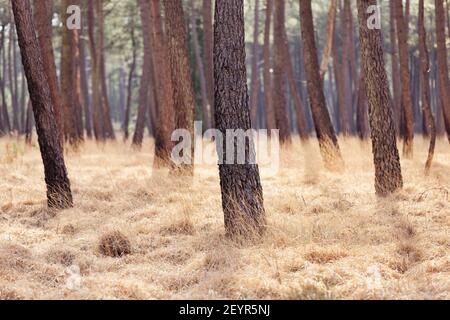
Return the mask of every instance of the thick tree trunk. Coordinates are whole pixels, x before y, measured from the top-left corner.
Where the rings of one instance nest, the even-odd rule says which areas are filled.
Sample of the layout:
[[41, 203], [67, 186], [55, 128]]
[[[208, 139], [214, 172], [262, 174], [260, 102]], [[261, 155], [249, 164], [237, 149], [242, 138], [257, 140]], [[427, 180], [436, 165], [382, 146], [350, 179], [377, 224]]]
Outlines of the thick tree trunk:
[[359, 18], [362, 64], [364, 71], [367, 92], [369, 109], [369, 115], [375, 170], [375, 185], [376, 193], [381, 196], [385, 196], [394, 192], [403, 186], [399, 155], [396, 143], [396, 138], [392, 110], [390, 105], [388, 81], [384, 62], [381, 30], [377, 29], [370, 30], [367, 25], [369, 15], [367, 12], [368, 7], [377, 4], [377, 0], [358, 0], [358, 14]]
[[[214, 46], [214, 74], [216, 87], [215, 92], [215, 118], [218, 128], [224, 136], [226, 142], [229, 129], [241, 129], [245, 131], [251, 129], [250, 118], [250, 112], [248, 104], [247, 82], [245, 62], [244, 15], [243, 0], [217, 0], [215, 11]], [[224, 146], [218, 146], [218, 150], [223, 152], [223, 159], [231, 164], [219, 164], [222, 195], [222, 204], [225, 220], [225, 227], [227, 235], [236, 238], [242, 237], [250, 238], [262, 235], [266, 226], [262, 187], [260, 181], [258, 166], [250, 161], [255, 152], [252, 139], [245, 144], [245, 164], [236, 164], [235, 153], [229, 154]], [[237, 147], [236, 140], [233, 147]]]
[[311, 2], [301, 0], [300, 5], [301, 28], [304, 47], [304, 51], [305, 69], [307, 77], [307, 82], [311, 108], [317, 136], [323, 160], [326, 167], [332, 170], [342, 170], [344, 165], [335, 133], [326, 104], [325, 96], [323, 90], [323, 85], [320, 76], [320, 72], [314, 33], [314, 26], [311, 6]]
[[285, 1], [275, 1], [274, 20], [274, 49], [273, 92], [273, 105], [275, 112], [275, 120], [276, 128], [279, 129], [281, 143], [291, 143], [291, 135], [287, 111], [286, 90], [285, 61], [286, 55], [284, 51], [285, 49], [284, 41], [285, 15]]
[[[187, 35], [184, 22], [184, 13], [182, 3], [177, 0], [164, 0], [165, 14], [165, 23], [167, 35], [168, 49], [168, 54], [170, 62], [172, 83], [175, 121], [175, 129], [184, 129], [189, 131], [191, 137], [194, 137], [194, 121], [195, 99], [191, 75], [191, 68], [189, 62]], [[188, 155], [180, 155], [186, 158], [186, 163], [181, 164], [176, 168], [182, 173], [192, 175], [194, 170], [193, 161], [193, 148]]]
[[430, 136], [430, 142], [428, 155], [425, 167], [425, 173], [428, 174], [433, 160], [436, 138], [436, 130], [433, 116], [430, 104], [429, 81], [429, 70], [430, 68], [425, 26], [424, 19], [424, 0], [419, 0], [418, 28], [419, 34], [420, 67], [420, 86], [422, 109], [425, 125]]
[[413, 154], [414, 124], [414, 119], [412, 97], [410, 85], [411, 81], [411, 77], [409, 69], [408, 44], [407, 41], [407, 29], [405, 19], [403, 12], [403, 6], [402, 1], [395, 1], [396, 24], [399, 48], [400, 68], [400, 72], [402, 84], [402, 101], [403, 111], [405, 118], [405, 133], [403, 149], [403, 155], [407, 158], [412, 158]]
[[274, 0], [266, 0], [266, 12], [264, 32], [264, 46], [263, 50], [264, 64], [264, 75], [263, 73], [264, 81], [264, 100], [265, 104], [266, 124], [267, 129], [270, 135], [271, 130], [276, 129], [275, 113], [273, 103], [273, 96], [272, 83], [271, 70], [270, 39], [271, 23], [273, 12]]
[[18, 39], [23, 63], [27, 78], [29, 91], [36, 123], [39, 144], [43, 161], [45, 173], [45, 179], [47, 186], [47, 197], [49, 207], [56, 208], [66, 208], [71, 207], [73, 203], [70, 185], [64, 161], [64, 156], [59, 142], [57, 125], [54, 116], [50, 90], [47, 78], [45, 74], [43, 60], [35, 32], [34, 22], [32, 18], [32, 9], [29, 0], [14, 0], [12, 4], [17, 30]]
[[169, 165], [172, 146], [171, 135], [174, 127], [173, 106], [173, 93], [170, 67], [167, 58], [167, 49], [161, 21], [160, 0], [151, 0], [151, 12], [150, 17], [152, 34], [153, 54], [154, 79], [157, 87], [157, 121], [155, 131], [155, 160], [154, 164], [156, 167]]
[[444, 117], [444, 121], [448, 139], [450, 140], [450, 91], [449, 70], [447, 61], [448, 57], [446, 45], [445, 24], [445, 20], [444, 7], [443, 0], [435, 0], [436, 30], [437, 53], [437, 57], [440, 94], [441, 98], [441, 103]]

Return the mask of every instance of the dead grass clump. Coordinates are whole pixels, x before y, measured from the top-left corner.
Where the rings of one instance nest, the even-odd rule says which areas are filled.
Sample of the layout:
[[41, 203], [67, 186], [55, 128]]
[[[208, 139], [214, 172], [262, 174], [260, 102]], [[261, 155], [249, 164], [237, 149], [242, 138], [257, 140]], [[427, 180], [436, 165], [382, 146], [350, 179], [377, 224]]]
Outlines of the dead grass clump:
[[184, 218], [182, 219], [174, 222], [168, 225], [164, 226], [160, 229], [160, 233], [164, 235], [177, 234], [189, 235], [193, 235], [195, 233], [195, 229], [193, 223], [188, 218]]
[[310, 262], [314, 263], [323, 264], [329, 263], [340, 259], [346, 257], [348, 254], [344, 251], [339, 249], [321, 248], [311, 249], [308, 253], [305, 254], [305, 259]]
[[131, 253], [131, 246], [130, 242], [127, 237], [118, 231], [113, 231], [103, 235], [100, 239], [98, 247], [98, 250], [102, 255], [112, 257], [121, 257], [127, 255]]
[[204, 258], [203, 264], [206, 270], [211, 271], [216, 271], [222, 269], [223, 269], [228, 265], [228, 261], [226, 257], [227, 256], [225, 256], [219, 252], [208, 252]]
[[57, 250], [53, 250], [49, 251], [46, 255], [46, 258], [47, 262], [55, 264], [60, 264], [67, 267], [72, 265], [76, 257], [76, 256], [72, 251], [65, 249], [55, 249]]
[[329, 300], [333, 299], [332, 295], [326, 289], [312, 283], [308, 283], [299, 288], [292, 288], [285, 293], [282, 297], [285, 300]]
[[62, 228], [61, 233], [67, 235], [74, 235], [76, 230], [74, 226], [72, 224], [68, 224], [66, 225]]
[[413, 265], [421, 261], [423, 257], [422, 252], [415, 246], [410, 242], [401, 242], [397, 247], [396, 252], [397, 258], [390, 262], [390, 267], [394, 270], [399, 271], [397, 272], [403, 273], [407, 272]]

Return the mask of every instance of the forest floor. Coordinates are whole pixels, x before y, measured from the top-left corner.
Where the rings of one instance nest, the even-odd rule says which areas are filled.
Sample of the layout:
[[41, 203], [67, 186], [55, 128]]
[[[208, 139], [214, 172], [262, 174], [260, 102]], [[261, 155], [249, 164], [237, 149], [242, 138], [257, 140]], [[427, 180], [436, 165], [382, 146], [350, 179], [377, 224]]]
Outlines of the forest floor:
[[[283, 152], [281, 170], [275, 175], [261, 173], [268, 219], [268, 233], [260, 243], [238, 244], [225, 238], [217, 166], [198, 167], [193, 180], [152, 173], [152, 143], [147, 140], [141, 153], [119, 142], [100, 146], [88, 141], [78, 152], [65, 152], [74, 195], [75, 208], [56, 213], [47, 210], [43, 170], [38, 148], [10, 139], [0, 139], [0, 299], [310, 299], [450, 299], [450, 153], [445, 138], [438, 141], [434, 164], [429, 177], [424, 177], [423, 170], [427, 147], [425, 139], [416, 138], [415, 160], [402, 160], [404, 189], [390, 198], [378, 199], [374, 193], [374, 176], [370, 146], [355, 139], [339, 140], [347, 167], [345, 173], [331, 173], [322, 168], [315, 140], [307, 151], [298, 143]], [[132, 253], [121, 258], [104, 257], [99, 251], [98, 244], [102, 235], [115, 230], [122, 232], [130, 241]]]

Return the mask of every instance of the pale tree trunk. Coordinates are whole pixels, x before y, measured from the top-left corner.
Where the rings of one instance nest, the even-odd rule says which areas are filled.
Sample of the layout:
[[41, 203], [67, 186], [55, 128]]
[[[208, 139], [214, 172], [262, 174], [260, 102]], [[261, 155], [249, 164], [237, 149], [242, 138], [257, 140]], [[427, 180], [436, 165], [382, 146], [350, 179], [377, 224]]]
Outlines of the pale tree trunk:
[[300, 1], [301, 30], [303, 39], [305, 67], [311, 109], [322, 157], [325, 165], [328, 169], [335, 170], [342, 170], [344, 165], [337, 139], [326, 104], [325, 96], [323, 90], [323, 84], [320, 77], [320, 68], [317, 53], [314, 31], [314, 27], [311, 4], [311, 1]]
[[[131, 108], [133, 91], [133, 85], [134, 75], [136, 67], [137, 53], [136, 41], [135, 32], [135, 26], [133, 22], [131, 22], [131, 32], [132, 56], [132, 60], [129, 68], [127, 88], [127, 92], [126, 105], [125, 109], [123, 126], [124, 134], [124, 140], [127, 141], [129, 137], [129, 124]], [[150, 87], [149, 90], [153, 90]]]
[[12, 4], [20, 49], [22, 57], [22, 61], [26, 75], [36, 123], [39, 144], [45, 172], [45, 179], [47, 186], [47, 192], [48, 206], [52, 208], [67, 208], [73, 205], [70, 183], [64, 161], [64, 157], [58, 137], [58, 133], [57, 124], [54, 116], [50, 90], [44, 70], [43, 60], [35, 32], [35, 27], [32, 15], [32, 8], [29, 0], [14, 0]]
[[322, 81], [324, 81], [325, 75], [328, 69], [330, 57], [332, 52], [334, 40], [334, 32], [336, 24], [337, 0], [331, 0], [329, 6], [327, 24], [327, 29], [326, 44], [323, 52], [320, 70], [320, 74]]
[[[2, 115], [4, 128], [5, 132], [6, 133], [10, 134], [11, 130], [10, 118], [9, 117], [6, 98], [6, 92], [5, 88], [6, 84], [6, 67], [3, 67], [3, 72], [0, 81], [0, 87], [2, 99], [0, 107], [2, 107], [0, 111]], [[3, 66], [6, 66], [6, 56], [5, 33], [5, 26], [6, 25], [2, 24], [1, 35], [1, 42], [2, 58]]]
[[[245, 131], [251, 128], [247, 88], [247, 82], [245, 62], [244, 15], [243, 0], [217, 0], [215, 11], [214, 40], [214, 75], [216, 88], [215, 93], [215, 118], [217, 126], [224, 136], [224, 142], [227, 138], [227, 129], [241, 129]], [[245, 159], [244, 164], [237, 164], [234, 153], [228, 154], [225, 147], [218, 145], [219, 156], [223, 152], [223, 159], [228, 160], [230, 164], [220, 164], [219, 169], [226, 234], [233, 238], [253, 238], [261, 236], [264, 232], [266, 227], [265, 211], [263, 201], [263, 195], [258, 166], [251, 161], [251, 155], [255, 155], [254, 142], [250, 139], [245, 145]], [[233, 145], [236, 149], [236, 141]]]
[[390, 104], [388, 81], [384, 62], [381, 30], [375, 28], [371, 30], [368, 28], [367, 23], [369, 16], [367, 12], [368, 7], [377, 4], [377, 0], [357, 0], [358, 9], [362, 65], [364, 72], [368, 99], [369, 111], [369, 118], [371, 131], [372, 145], [375, 169], [375, 185], [376, 193], [381, 196], [385, 196], [390, 194], [403, 187], [403, 185], [399, 155], [396, 143], [395, 129], [392, 111]]

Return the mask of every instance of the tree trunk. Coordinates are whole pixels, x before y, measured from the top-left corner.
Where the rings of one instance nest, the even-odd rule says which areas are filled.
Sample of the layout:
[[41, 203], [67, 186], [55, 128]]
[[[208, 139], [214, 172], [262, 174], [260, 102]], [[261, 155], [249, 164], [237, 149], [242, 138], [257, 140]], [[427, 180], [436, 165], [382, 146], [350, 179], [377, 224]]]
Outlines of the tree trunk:
[[[197, 21], [195, 5], [195, 1], [191, 0], [191, 21], [192, 41], [198, 73], [199, 80], [200, 84], [200, 88], [202, 105], [202, 112], [203, 126], [207, 129], [211, 128], [212, 124], [212, 118], [211, 105], [209, 101], [207, 88], [206, 83], [204, 64], [201, 55], [198, 40], [197, 25]], [[212, 47], [211, 50], [212, 53]]]
[[[215, 11], [214, 46], [214, 73], [216, 89], [215, 102], [215, 118], [217, 126], [224, 136], [224, 141], [227, 141], [227, 129], [241, 129], [245, 131], [251, 129], [250, 118], [250, 112], [248, 104], [247, 82], [245, 62], [244, 15], [243, 0], [229, 0], [225, 1], [217, 0]], [[225, 147], [218, 145], [218, 150], [223, 152], [223, 158], [231, 164], [220, 164], [219, 168], [222, 194], [222, 205], [224, 213], [226, 234], [234, 238], [250, 238], [262, 235], [266, 226], [262, 187], [260, 181], [258, 166], [251, 162], [251, 156], [255, 154], [252, 138], [247, 143], [245, 143], [245, 164], [237, 164], [234, 154], [228, 154]], [[233, 147], [237, 147], [236, 140]]]
[[43, 161], [45, 174], [45, 179], [47, 186], [47, 192], [48, 206], [52, 208], [67, 208], [73, 205], [70, 183], [64, 161], [64, 157], [58, 137], [58, 131], [56, 121], [54, 117], [50, 90], [47, 78], [45, 74], [43, 60], [35, 32], [34, 22], [32, 18], [32, 10], [29, 0], [14, 0], [12, 4], [24, 69], [26, 74], [30, 96], [32, 102], [34, 115], [36, 123], [39, 144]]
[[8, 112], [6, 97], [6, 66], [6, 56], [5, 33], [5, 25], [2, 24], [1, 35], [2, 63], [3, 61], [3, 71], [0, 83], [1, 95], [2, 95], [1, 108], [0, 112], [2, 113], [2, 114], [4, 129], [8, 135], [11, 131], [11, 127], [10, 120]]
[[336, 22], [337, 0], [331, 0], [329, 7], [327, 23], [327, 29], [326, 44], [323, 52], [320, 70], [320, 75], [323, 82], [326, 73], [328, 69], [329, 61], [332, 51], [333, 47]]
[[326, 104], [325, 96], [323, 90], [323, 85], [320, 76], [320, 72], [314, 33], [314, 26], [311, 5], [311, 1], [300, 1], [300, 6], [301, 28], [304, 47], [304, 51], [305, 69], [307, 77], [307, 82], [311, 108], [317, 136], [323, 160], [326, 167], [332, 170], [342, 170], [344, 166], [338, 143]]
[[[14, 34], [15, 30], [13, 22], [10, 25], [9, 35], [8, 58], [8, 72], [9, 86], [11, 97], [11, 102], [13, 114], [13, 128], [12, 126], [13, 131], [20, 132], [19, 119], [19, 113], [18, 104], [15, 85], [14, 70], [15, 69], [14, 64], [14, 60], [13, 55], [15, 55], [13, 51], [14, 51]], [[13, 21], [12, 16], [10, 21]]]
[[210, 112], [211, 119], [210, 120], [212, 128], [214, 125], [214, 109], [214, 85], [213, 62], [213, 30], [212, 7], [212, 0], [203, 0], [203, 30], [204, 44], [203, 48], [204, 52], [204, 62], [206, 85], [206, 89], [209, 103], [211, 111]]
[[357, 0], [360, 31], [360, 37], [362, 64], [364, 71], [368, 99], [369, 111], [369, 115], [375, 170], [375, 185], [376, 193], [381, 196], [385, 196], [390, 194], [403, 187], [403, 185], [399, 155], [396, 143], [396, 138], [392, 110], [390, 105], [388, 81], [386, 73], [383, 54], [382, 37], [381, 30], [377, 29], [370, 30], [367, 25], [369, 17], [367, 10], [369, 6], [378, 4], [376, 0]]
[[[131, 22], [131, 32], [132, 54], [132, 60], [130, 65], [128, 77], [126, 105], [125, 110], [123, 127], [124, 131], [124, 140], [127, 141], [129, 137], [129, 127], [130, 113], [132, 100], [133, 86], [133, 82], [137, 59], [137, 51], [135, 33], [135, 27], [133, 22]], [[148, 30], [150, 30], [148, 25]], [[147, 88], [151, 90], [151, 88]], [[150, 58], [151, 60], [151, 55]]]
[[150, 28], [149, 21], [150, 7], [148, 1], [144, 0], [139, 0], [139, 4], [142, 28], [143, 32], [144, 53], [143, 62], [143, 68], [140, 85], [139, 94], [139, 101], [138, 112], [135, 130], [133, 138], [133, 146], [139, 149], [142, 147], [142, 144], [144, 133], [146, 114], [148, 110], [148, 101], [149, 79], [151, 75], [151, 71], [150, 60], [152, 59], [151, 52]]
[[403, 149], [403, 155], [407, 158], [412, 158], [413, 154], [414, 124], [414, 119], [411, 89], [410, 87], [411, 79], [409, 68], [408, 46], [407, 39], [407, 31], [406, 24], [403, 12], [403, 6], [402, 1], [395, 1], [396, 26], [398, 39], [400, 63], [400, 73], [402, 84], [402, 99], [403, 111], [405, 118], [405, 133]]
[[285, 1], [275, 1], [274, 22], [274, 53], [273, 88], [274, 86], [273, 95], [273, 104], [275, 112], [275, 119], [276, 127], [280, 132], [280, 143], [291, 143], [291, 135], [288, 116], [287, 114], [286, 87], [286, 80], [284, 68], [286, 64], [285, 59], [286, 58], [284, 40], [285, 16]]
[[450, 140], [450, 90], [449, 71], [447, 61], [448, 58], [446, 45], [445, 24], [445, 20], [444, 7], [443, 0], [435, 0], [436, 30], [437, 54], [438, 71], [441, 102], [444, 117], [444, 121], [448, 139]]
[[172, 147], [171, 136], [174, 127], [173, 108], [173, 93], [170, 67], [167, 58], [167, 50], [162, 25], [160, 7], [160, 0], [151, 0], [151, 12], [150, 17], [152, 33], [154, 78], [157, 88], [157, 102], [158, 100], [157, 121], [155, 131], [155, 160], [154, 164], [156, 167], [169, 165]]
[[273, 93], [272, 86], [271, 69], [270, 46], [270, 39], [271, 23], [273, 12], [274, 0], [266, 0], [266, 16], [264, 32], [264, 47], [263, 51], [264, 61], [264, 96], [266, 119], [266, 126], [269, 133], [276, 128], [275, 113], [273, 103]]
[[436, 138], [436, 130], [433, 116], [430, 105], [429, 82], [429, 78], [428, 74], [430, 68], [428, 50], [426, 41], [426, 32], [424, 20], [424, 0], [419, 0], [418, 28], [419, 34], [420, 65], [420, 90], [421, 94], [422, 110], [424, 118], [424, 122], [430, 136], [430, 142], [428, 155], [425, 167], [425, 173], [428, 174], [433, 160]]
[[393, 88], [394, 104], [394, 116], [397, 134], [400, 134], [400, 130], [401, 106], [401, 87], [400, 74], [398, 62], [398, 45], [397, 38], [395, 7], [395, 0], [390, 0], [389, 4], [390, 8], [390, 42], [391, 64], [392, 84]]
[[254, 28], [253, 32], [252, 55], [251, 62], [252, 66], [251, 77], [250, 103], [251, 117], [252, 127], [256, 129], [256, 120], [258, 105], [258, 96], [259, 90], [258, 86], [259, 82], [259, 66], [258, 64], [260, 59], [259, 54], [259, 18], [259, 0], [254, 0]]
[[[194, 135], [194, 120], [195, 100], [191, 75], [191, 68], [189, 63], [189, 59], [187, 34], [184, 22], [184, 13], [182, 3], [177, 0], [164, 0], [165, 14], [165, 23], [167, 35], [168, 47], [168, 54], [170, 62], [172, 83], [175, 121], [175, 128], [188, 130], [192, 138]], [[193, 161], [193, 148], [186, 159], [187, 161], [176, 168], [182, 173], [192, 175], [194, 170]]]
[[32, 105], [30, 100], [27, 107], [26, 119], [25, 128], [25, 140], [26, 144], [31, 145], [32, 141], [32, 134], [33, 126], [34, 122]]

